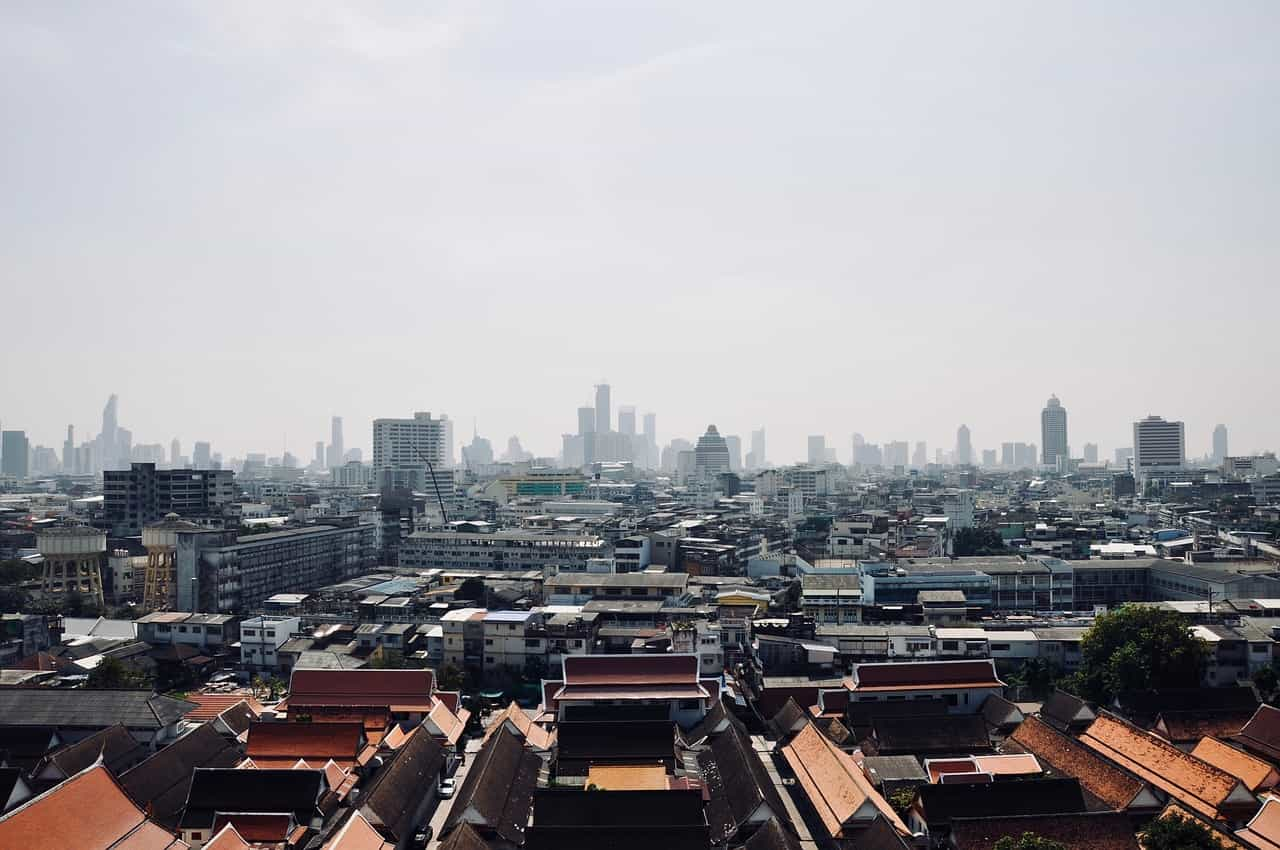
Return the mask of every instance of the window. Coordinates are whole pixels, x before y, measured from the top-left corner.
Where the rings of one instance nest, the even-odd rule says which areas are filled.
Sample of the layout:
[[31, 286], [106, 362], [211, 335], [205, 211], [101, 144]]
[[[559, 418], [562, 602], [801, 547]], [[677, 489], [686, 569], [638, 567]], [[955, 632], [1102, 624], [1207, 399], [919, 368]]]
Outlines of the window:
[[487, 646], [493, 646], [494, 642], [494, 640], [490, 638], [486, 638], [484, 641], [484, 645]]
[[1010, 651], [1011, 645], [1007, 643], [992, 643], [990, 647], [992, 651]]
[[493, 656], [485, 656], [485, 663], [491, 665], [495, 663], [495, 660]]
[[949, 650], [952, 651], [958, 650], [958, 641], [951, 640], [953, 641], [942, 641], [941, 648], [945, 651]]
[[268, 630], [265, 632], [265, 636], [269, 638], [274, 638], [275, 636], [275, 631], [273, 630]]
[[540, 647], [540, 640], [535, 638], [527, 638], [525, 641], [525, 648], [536, 648]]
[[179, 633], [187, 633], [188, 630], [186, 626], [179, 626], [178, 629]]
[[255, 631], [251, 629], [247, 629], [242, 633], [246, 636], [251, 637], [255, 637]]

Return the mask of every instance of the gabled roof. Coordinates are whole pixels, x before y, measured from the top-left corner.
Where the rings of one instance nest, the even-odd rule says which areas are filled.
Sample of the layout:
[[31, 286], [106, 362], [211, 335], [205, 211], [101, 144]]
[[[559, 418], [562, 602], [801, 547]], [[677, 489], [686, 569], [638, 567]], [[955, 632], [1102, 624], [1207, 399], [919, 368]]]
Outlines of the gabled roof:
[[438, 850], [492, 850], [488, 844], [470, 824], [465, 822], [458, 825], [440, 844]]
[[360, 799], [360, 810], [374, 824], [382, 827], [398, 840], [404, 838], [414, 825], [414, 817], [426, 795], [433, 793], [444, 762], [444, 752], [439, 742], [419, 726], [396, 751], [364, 791]]
[[700, 721], [681, 735], [686, 744], [696, 744], [724, 730], [732, 722], [736, 722], [736, 718], [726, 709], [723, 699], [716, 699]]
[[537, 755], [525, 749], [521, 739], [504, 727], [495, 732], [476, 754], [471, 767], [455, 797], [454, 802], [444, 826], [446, 832], [463, 822], [469, 822], [474, 826], [516, 844], [522, 843], [532, 804], [533, 795], [542, 761]]
[[251, 850], [251, 845], [239, 834], [232, 823], [225, 823], [204, 846], [202, 850]]
[[1241, 810], [1251, 804], [1256, 805], [1256, 800], [1235, 777], [1178, 749], [1171, 744], [1104, 711], [1081, 737], [1081, 743], [1201, 814], [1211, 818], [1223, 817], [1223, 806]]
[[433, 706], [434, 671], [423, 669], [382, 670], [370, 669], [295, 669], [291, 677], [288, 702], [292, 711], [301, 706], [322, 706], [386, 708], [393, 712], [426, 712]]
[[872, 722], [872, 734], [877, 755], [900, 754], [914, 754], [967, 753], [990, 750], [991, 743], [986, 723], [979, 714], [967, 715], [949, 715], [933, 717], [879, 717]]
[[607, 791], [587, 792], [571, 788], [539, 788], [534, 797], [532, 823], [525, 837], [524, 850], [564, 850], [568, 848], [609, 848], [613, 850], [648, 850], [658, 847], [668, 850], [705, 850], [710, 844], [701, 793], [695, 789], [652, 791]]
[[980, 818], [956, 818], [951, 821], [951, 841], [956, 850], [992, 850], [1000, 839], [1007, 836], [1016, 837], [1028, 832], [1059, 842], [1069, 848], [1088, 848], [1092, 850], [1138, 850], [1139, 845], [1128, 815], [1119, 811]]
[[786, 825], [776, 817], [772, 817], [749, 838], [743, 846], [743, 850], [800, 850], [801, 846], [795, 836]]
[[123, 726], [117, 724], [106, 728], [75, 743], [63, 747], [46, 755], [34, 773], [43, 773], [47, 767], [54, 767], [63, 779], [91, 767], [99, 758], [115, 777], [144, 760], [148, 753], [147, 748], [136, 740]]
[[1276, 769], [1269, 763], [1232, 747], [1213, 737], [1204, 737], [1190, 753], [1194, 756], [1237, 778], [1248, 790], [1256, 792], [1275, 783]]
[[954, 818], [986, 818], [1016, 815], [1040, 815], [1084, 812], [1086, 808], [1079, 782], [1071, 778], [1051, 778], [977, 784], [932, 784], [918, 787], [916, 805], [920, 807], [931, 830], [947, 827]]
[[852, 757], [836, 747], [813, 726], [809, 725], [796, 734], [790, 743], [782, 748], [782, 755], [831, 838], [846, 838], [856, 834], [858, 828], [867, 826], [878, 817], [884, 818], [902, 835], [910, 835], [910, 831], [886, 800], [878, 794]]
[[779, 737], [785, 737], [798, 731], [809, 721], [809, 715], [794, 698], [789, 696], [783, 706], [770, 720], [770, 725]]
[[181, 822], [183, 828], [207, 828], [212, 825], [216, 813], [289, 814], [300, 824], [306, 825], [317, 812], [321, 796], [327, 789], [326, 778], [321, 770], [284, 769], [242, 770], [231, 768], [196, 768], [193, 774]]
[[106, 850], [110, 848], [127, 848], [131, 850], [175, 850], [188, 846], [173, 835], [146, 818], [142, 810], [132, 802], [102, 765], [94, 765], [0, 817], [0, 848], [49, 848], [53, 850]]
[[433, 733], [447, 744], [453, 745], [457, 743], [465, 730], [470, 714], [469, 710], [463, 709], [457, 714], [442, 702], [437, 702], [422, 723]]
[[869, 692], [911, 690], [926, 690], [1004, 687], [996, 673], [993, 660], [978, 660], [905, 662], [886, 662], [855, 664], [850, 689], [856, 692]]
[[526, 743], [535, 750], [544, 751], [550, 750], [556, 738], [542, 726], [534, 723], [532, 718], [513, 700], [505, 709], [492, 717], [483, 735], [483, 740], [487, 741], [496, 730], [506, 725], [525, 739]]
[[155, 731], [177, 722], [195, 706], [190, 703], [142, 690], [105, 690], [83, 689], [17, 688], [0, 690], [0, 717], [5, 725], [65, 728], [102, 728], [119, 723], [129, 729]]
[[186, 714], [185, 720], [195, 722], [201, 722], [215, 718], [227, 710], [240, 703], [245, 703], [247, 707], [253, 714], [255, 718], [261, 714], [263, 708], [253, 696], [240, 693], [206, 693], [199, 692], [186, 694], [185, 700], [194, 703], [196, 707]]
[[1239, 733], [1255, 712], [1255, 708], [1244, 710], [1175, 711], [1162, 712], [1157, 716], [1153, 729], [1155, 733], [1175, 743], [1185, 744], [1194, 742], [1206, 736], [1225, 738]]
[[993, 729], [1010, 729], [1021, 723], [1024, 718], [1022, 711], [1013, 703], [999, 694], [992, 693], [984, 700], [981, 710], [981, 714], [986, 723]]
[[1255, 710], [1259, 704], [1256, 692], [1250, 687], [1231, 686], [1223, 687], [1171, 688], [1121, 694], [1117, 699], [1126, 714], [1142, 717], [1153, 718], [1162, 712], [1179, 711], [1195, 711], [1199, 712], [1232, 710], [1250, 712]]
[[1280, 709], [1264, 704], [1259, 706], [1253, 716], [1232, 740], [1240, 744], [1252, 752], [1274, 761], [1280, 761]]
[[1235, 835], [1248, 844], [1261, 850], [1280, 850], [1280, 799], [1273, 795], [1267, 795], [1263, 801], [1263, 805], [1243, 829], [1237, 831]]
[[1028, 717], [1014, 732], [1006, 744], [1007, 749], [1011, 743], [1022, 750], [1033, 754], [1056, 773], [1079, 780], [1087, 798], [1098, 801], [1099, 805], [1090, 805], [1091, 809], [1125, 810], [1145, 787], [1142, 781], [1112, 764], [1074, 739], [1054, 729], [1041, 718]]
[[711, 827], [712, 843], [719, 844], [732, 838], [741, 826], [754, 819], [764, 806], [771, 816], [786, 817], [786, 809], [767, 770], [753, 747], [748, 733], [737, 724], [731, 724], [723, 732], [711, 737], [709, 748], [699, 753], [698, 762], [709, 797], [706, 814]]
[[653, 699], [685, 699], [708, 698], [711, 694], [701, 685], [698, 673], [698, 658], [693, 655], [662, 655], [650, 654], [607, 655], [566, 655], [563, 660], [564, 684], [554, 696], [558, 700]]
[[384, 841], [381, 835], [359, 811], [353, 811], [344, 824], [336, 830], [333, 834], [322, 846], [321, 850], [394, 850], [395, 844]]
[[7, 725], [0, 726], [0, 757], [7, 755], [11, 761], [28, 761], [28, 767], [34, 764], [38, 759], [59, 746], [61, 739], [54, 727], [11, 726]]
[[276, 721], [250, 723], [246, 754], [260, 768], [289, 767], [300, 758], [322, 764], [330, 758], [345, 769], [354, 765], [365, 740], [363, 724], [354, 722], [293, 723]]
[[1083, 728], [1096, 719], [1096, 712], [1082, 699], [1058, 688], [1042, 705], [1040, 715], [1043, 720], [1055, 728], [1062, 730], [1077, 728]]
[[218, 733], [211, 725], [206, 723], [175, 741], [120, 776], [120, 784], [135, 802], [147, 809], [153, 819], [168, 827], [175, 827], [186, 800], [193, 772], [198, 767], [232, 767], [241, 759], [241, 749]]

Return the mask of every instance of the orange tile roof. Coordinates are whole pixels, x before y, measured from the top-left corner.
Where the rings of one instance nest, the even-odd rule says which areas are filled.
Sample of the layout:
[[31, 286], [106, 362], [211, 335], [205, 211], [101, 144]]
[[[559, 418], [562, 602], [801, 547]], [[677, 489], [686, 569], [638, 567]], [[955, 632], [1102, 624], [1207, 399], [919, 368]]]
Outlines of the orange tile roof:
[[501, 712], [492, 718], [484, 733], [483, 740], [487, 741], [495, 731], [509, 721], [516, 730], [534, 750], [548, 751], [554, 746], [555, 736], [543, 727], [537, 724], [513, 701]]
[[1031, 754], [1000, 754], [1002, 755], [984, 756], [980, 755], [972, 758], [979, 771], [998, 776], [1016, 776], [1037, 775], [1043, 772], [1042, 768], [1035, 756]]
[[424, 722], [437, 738], [443, 738], [448, 744], [456, 744], [464, 731], [470, 715], [469, 711], [462, 709], [457, 715], [453, 712], [442, 702], [437, 702], [428, 715]]
[[1236, 831], [1236, 836], [1247, 843], [1262, 850], [1280, 850], [1280, 799], [1273, 795], [1269, 795], [1264, 799], [1262, 807], [1243, 829]]
[[364, 730], [360, 723], [291, 723], [274, 721], [256, 722], [250, 724], [246, 754], [261, 767], [290, 766], [299, 759], [310, 759], [322, 764], [331, 758], [344, 768], [354, 765], [359, 751], [363, 744]]
[[1196, 745], [1191, 754], [1237, 778], [1251, 791], [1256, 791], [1274, 782], [1275, 769], [1271, 764], [1230, 746], [1213, 737], [1205, 737]]
[[213, 838], [203, 846], [203, 850], [251, 850], [251, 846], [236, 830], [233, 824], [227, 822], [223, 828], [215, 833]]
[[111, 848], [127, 848], [131, 850], [169, 850], [188, 846], [172, 834], [147, 819], [144, 814], [127, 796], [103, 765], [94, 765], [0, 817], [0, 848], [73, 848], [77, 850], [107, 850]]
[[834, 746], [813, 724], [806, 724], [782, 750], [782, 754], [831, 837], [836, 838], [850, 837], [845, 826], [867, 825], [878, 815], [884, 817], [903, 837], [909, 837], [911, 832], [884, 798], [877, 793], [852, 757]]
[[1081, 736], [1081, 743], [1156, 787], [1195, 811], [1210, 818], [1236, 819], [1220, 812], [1224, 805], [1244, 804], [1245, 800], [1237, 792], [1253, 798], [1235, 777], [1106, 712], [1102, 712]]
[[213, 832], [217, 832], [225, 825], [232, 825], [245, 840], [252, 843], [265, 842], [282, 842], [289, 836], [294, 826], [293, 815], [285, 813], [218, 813], [214, 820]]
[[362, 814], [357, 811], [347, 821], [331, 838], [322, 845], [322, 850], [393, 850], [394, 845], [384, 841], [382, 837]]
[[1143, 788], [1142, 781], [1118, 768], [1072, 738], [1059, 732], [1038, 717], [1028, 716], [1014, 731], [1009, 740], [1021, 750], [1036, 755], [1040, 761], [1058, 773], [1078, 779], [1086, 792], [1112, 809], [1124, 810]]
[[184, 720], [195, 722], [201, 722], [215, 718], [226, 710], [241, 702], [245, 702], [255, 717], [261, 715], [263, 707], [251, 694], [237, 693], [228, 694], [224, 693], [193, 693], [183, 697], [188, 701], [194, 703], [198, 706], [184, 716]]
[[631, 791], [636, 790], [668, 790], [668, 778], [665, 766], [661, 764], [656, 765], [591, 765], [588, 770], [587, 785], [594, 785], [601, 790]]

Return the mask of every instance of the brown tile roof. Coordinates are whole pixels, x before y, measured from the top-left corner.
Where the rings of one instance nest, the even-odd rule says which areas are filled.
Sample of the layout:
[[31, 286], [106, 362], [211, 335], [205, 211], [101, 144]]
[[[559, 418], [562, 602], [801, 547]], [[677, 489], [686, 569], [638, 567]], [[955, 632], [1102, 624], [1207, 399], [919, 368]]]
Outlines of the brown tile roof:
[[381, 835], [360, 812], [355, 811], [347, 820], [322, 846], [322, 850], [393, 850], [394, 844], [384, 841]]
[[1088, 848], [1092, 850], [1137, 850], [1139, 845], [1128, 815], [1120, 812], [1083, 813], [1021, 816], [973, 819], [959, 818], [951, 820], [951, 840], [956, 850], [992, 850], [1000, 839], [1007, 836], [1017, 837], [1028, 832], [1059, 842], [1070, 848]]
[[792, 833], [777, 817], [773, 817], [755, 831], [743, 846], [743, 850], [800, 850], [801, 845]]
[[227, 823], [204, 845], [203, 850], [252, 850], [251, 846], [236, 830], [233, 824]]
[[190, 702], [195, 703], [197, 707], [188, 713], [184, 719], [194, 722], [201, 722], [215, 718], [223, 712], [239, 703], [244, 702], [256, 717], [262, 713], [263, 707], [252, 695], [241, 693], [190, 693], [184, 698]]
[[706, 816], [711, 828], [712, 843], [719, 844], [734, 836], [744, 825], [755, 820], [766, 806], [769, 816], [786, 817], [786, 808], [770, 775], [752, 745], [750, 736], [741, 725], [731, 723], [725, 730], [711, 737], [708, 748], [699, 753], [698, 760], [709, 797]]
[[346, 770], [355, 765], [357, 756], [364, 744], [364, 731], [361, 723], [308, 723], [273, 721], [261, 721], [250, 724], [246, 753], [260, 768], [289, 767], [300, 758], [322, 764], [331, 759]]
[[622, 791], [633, 790], [668, 790], [668, 777], [665, 765], [661, 764], [649, 765], [606, 765], [596, 764], [590, 766], [587, 778], [587, 785], [594, 785], [597, 789]]
[[885, 799], [879, 795], [851, 756], [836, 747], [813, 726], [803, 728], [781, 752], [831, 838], [846, 838], [857, 834], [856, 827], [869, 825], [876, 817], [884, 817], [901, 835], [910, 836], [910, 831]]
[[216, 815], [213, 822], [212, 832], [217, 833], [226, 825], [231, 825], [243, 839], [254, 844], [282, 842], [292, 831], [295, 825], [292, 814], [286, 813], [246, 813], [236, 812]]
[[1029, 753], [1036, 755], [1042, 764], [1058, 774], [1077, 778], [1086, 794], [1110, 809], [1121, 810], [1126, 808], [1143, 787], [1143, 782], [1110, 763], [1074, 739], [1055, 730], [1040, 718], [1032, 716], [1026, 718], [1013, 733], [1006, 745], [1007, 750], [1012, 744]]
[[563, 659], [565, 685], [569, 687], [586, 686], [598, 687], [624, 685], [698, 685], [698, 657], [686, 655], [570, 655]]
[[854, 665], [854, 680], [849, 685], [854, 692], [955, 688], [1003, 687], [996, 673], [993, 660], [965, 660], [956, 661], [898, 662], [858, 664]]
[[198, 767], [232, 767], [241, 760], [240, 747], [216, 732], [211, 725], [206, 723], [175, 741], [120, 776], [120, 784], [133, 800], [148, 810], [153, 819], [166, 826], [175, 827], [186, 800], [194, 769]]
[[434, 675], [431, 670], [419, 669], [389, 670], [356, 669], [350, 670], [309, 669], [293, 671], [290, 683], [289, 704], [294, 711], [300, 706], [326, 706], [387, 708], [392, 711], [428, 711], [433, 704]]
[[470, 824], [464, 822], [456, 827], [440, 844], [438, 850], [492, 850], [488, 844]]
[[1213, 737], [1204, 737], [1191, 752], [1192, 755], [1226, 772], [1240, 780], [1246, 788], [1255, 792], [1262, 788], [1274, 785], [1276, 780], [1275, 769], [1271, 764], [1230, 746]]
[[1256, 711], [1249, 721], [1233, 739], [1254, 753], [1275, 761], [1280, 761], [1280, 710], [1264, 703]]
[[1171, 711], [1161, 713], [1156, 719], [1153, 731], [1174, 743], [1191, 743], [1207, 736], [1225, 738], [1239, 733], [1252, 716], [1255, 710], [1251, 709], [1247, 711], [1228, 710], [1224, 711]]
[[424, 724], [443, 741], [451, 745], [456, 744], [465, 730], [470, 713], [467, 709], [462, 709], [456, 714], [442, 702], [437, 702], [424, 720]]
[[1235, 777], [1178, 749], [1171, 744], [1104, 711], [1081, 737], [1081, 743], [1196, 811], [1210, 818], [1238, 819], [1238, 815], [1223, 813], [1223, 807], [1243, 809], [1253, 797]]
[[494, 715], [484, 733], [483, 740], [487, 741], [496, 730], [509, 723], [525, 740], [535, 750], [546, 751], [552, 748], [555, 739], [554, 735], [541, 726], [533, 722], [532, 718], [513, 700], [503, 711]]
[[188, 846], [173, 835], [147, 819], [141, 809], [133, 803], [103, 766], [96, 765], [80, 773], [0, 817], [0, 848], [43, 848], [75, 850], [105, 850], [122, 847], [132, 850], [174, 850]]
[[360, 797], [360, 811], [374, 824], [384, 829], [399, 841], [414, 827], [414, 817], [428, 794], [433, 794], [445, 759], [444, 751], [439, 742], [420, 725], [394, 753], [383, 768], [364, 789]]
[[1262, 807], [1243, 829], [1237, 831], [1235, 835], [1241, 840], [1254, 847], [1264, 850], [1280, 850], [1280, 799], [1273, 795], [1269, 795], [1264, 799]]
[[542, 759], [524, 747], [521, 738], [504, 727], [493, 734], [473, 757], [472, 765], [456, 795], [444, 828], [445, 833], [457, 826], [468, 812], [467, 818], [475, 826], [515, 844], [523, 843]]
[[1079, 697], [1058, 689], [1043, 703], [1040, 712], [1040, 717], [1056, 729], [1084, 728], [1096, 718], [1096, 713]]
[[991, 750], [991, 744], [987, 724], [979, 714], [914, 717], [879, 717], [872, 721], [872, 739], [877, 755], [907, 754], [920, 755], [966, 754]]
[[1249, 850], [1250, 846], [1238, 841], [1222, 828], [1221, 824], [1202, 818], [1175, 801], [1170, 801], [1155, 819], [1179, 818], [1191, 820], [1210, 828], [1224, 850]]
[[34, 771], [39, 774], [46, 766], [53, 765], [64, 777], [68, 777], [80, 772], [91, 766], [100, 758], [111, 773], [116, 777], [144, 760], [150, 751], [135, 739], [124, 726], [118, 724], [106, 728], [75, 743], [61, 748], [45, 756], [43, 764]]

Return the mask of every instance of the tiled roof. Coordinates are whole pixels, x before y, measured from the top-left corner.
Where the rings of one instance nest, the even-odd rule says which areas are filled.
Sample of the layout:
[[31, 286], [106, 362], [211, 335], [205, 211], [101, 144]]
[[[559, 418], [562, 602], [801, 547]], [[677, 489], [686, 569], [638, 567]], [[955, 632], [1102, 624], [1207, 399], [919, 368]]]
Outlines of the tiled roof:
[[1027, 815], [1040, 815], [1084, 812], [1086, 808], [1080, 785], [1077, 780], [1070, 778], [1051, 778], [976, 784], [931, 784], [918, 787], [916, 804], [923, 810], [924, 817], [931, 829], [944, 828], [955, 818], [984, 818]]
[[363, 792], [360, 798], [361, 811], [375, 824], [386, 829], [397, 839], [403, 839], [414, 824], [414, 816], [427, 795], [433, 793], [444, 761], [444, 749], [424, 728], [418, 727], [394, 753], [387, 763]]
[[850, 755], [837, 748], [813, 726], [803, 728], [781, 752], [831, 838], [849, 837], [853, 833], [845, 828], [867, 825], [878, 816], [885, 818], [900, 834], [909, 835], [910, 831], [885, 799], [879, 795]]
[[193, 722], [201, 722], [215, 718], [223, 712], [241, 702], [245, 702], [256, 717], [262, 713], [262, 707], [252, 695], [239, 693], [190, 693], [185, 696], [186, 701], [196, 704], [196, 708], [187, 713], [184, 719]]
[[253, 843], [271, 843], [284, 841], [292, 831], [295, 825], [290, 814], [233, 813], [231, 814], [219, 814], [214, 818], [212, 832], [219, 832], [224, 826], [231, 825], [242, 838]]
[[698, 685], [698, 658], [691, 655], [569, 655], [562, 660], [566, 687], [587, 686], [591, 687], [677, 685]]
[[[254, 770], [198, 768], [193, 771], [187, 799], [180, 824], [184, 828], [205, 829], [211, 826], [217, 813], [235, 812], [288, 814], [305, 826], [317, 812], [321, 796], [327, 789], [327, 783], [322, 771], [280, 769]], [[237, 823], [237, 830], [244, 834], [241, 824]]]
[[194, 769], [198, 767], [233, 767], [241, 758], [240, 747], [217, 733], [210, 724], [206, 723], [175, 741], [120, 776], [120, 784], [134, 801], [147, 809], [155, 820], [168, 827], [175, 827], [186, 800]]
[[452, 711], [442, 702], [436, 702], [423, 723], [447, 743], [452, 745], [456, 744], [465, 730], [470, 714], [469, 710], [463, 709], [457, 714]]
[[1264, 850], [1280, 850], [1280, 798], [1269, 794], [1264, 800], [1261, 808], [1245, 827], [1235, 833], [1237, 837], [1252, 846]]
[[186, 847], [185, 843], [146, 818], [142, 810], [132, 802], [104, 767], [97, 765], [87, 769], [0, 817], [0, 847], [60, 850], [103, 850], [125, 846], [131, 850], [175, 850]]
[[364, 732], [362, 723], [346, 722], [304, 723], [299, 722], [262, 721], [250, 723], [246, 753], [260, 768], [287, 767], [299, 759], [311, 760], [321, 764], [332, 758], [343, 769], [353, 766], [364, 741]]
[[1065, 730], [1072, 726], [1083, 727], [1094, 720], [1097, 714], [1079, 697], [1058, 689], [1041, 706], [1040, 717], [1056, 729]]
[[800, 850], [801, 845], [788, 827], [783, 824], [777, 817], [772, 817], [761, 827], [743, 844], [743, 850]]
[[951, 823], [951, 840], [956, 850], [992, 850], [1000, 839], [1007, 836], [1016, 837], [1028, 832], [1059, 842], [1070, 848], [1087, 848], [1091, 850], [1137, 850], [1139, 845], [1128, 815], [1120, 812], [1098, 812], [985, 818], [954, 818]]
[[991, 743], [987, 725], [981, 716], [975, 714], [931, 717], [879, 717], [872, 722], [872, 735], [877, 755], [896, 754], [916, 754], [969, 753], [991, 749]]
[[1224, 771], [1240, 780], [1245, 787], [1255, 792], [1267, 785], [1269, 779], [1274, 779], [1275, 769], [1271, 764], [1232, 747], [1213, 737], [1204, 737], [1190, 753], [1194, 756]]
[[798, 731], [807, 723], [809, 718], [807, 712], [795, 701], [794, 697], [788, 697], [782, 707], [770, 720], [770, 724], [779, 736], [786, 736]]
[[[116, 777], [144, 760], [150, 751], [136, 740], [123, 726], [117, 724], [48, 754], [43, 761], [44, 765], [52, 765], [60, 771], [63, 777], [69, 777], [91, 766], [100, 758], [111, 773]], [[36, 772], [40, 772], [43, 768], [38, 768]]]
[[1264, 704], [1259, 706], [1253, 716], [1233, 739], [1251, 751], [1274, 761], [1280, 761], [1280, 709]]
[[456, 827], [467, 812], [469, 821], [515, 844], [522, 844], [532, 805], [532, 799], [542, 761], [538, 756], [524, 748], [521, 738], [503, 727], [495, 732], [474, 756], [471, 767], [458, 790], [444, 828], [446, 832]]
[[119, 723], [130, 729], [157, 730], [179, 721], [193, 706], [188, 702], [154, 694], [148, 690], [115, 690], [28, 688], [0, 689], [0, 715], [5, 725], [97, 729]]
[[957, 661], [900, 662], [856, 664], [854, 668], [854, 680], [849, 688], [857, 692], [876, 691], [998, 687], [1004, 686], [995, 673], [994, 663], [990, 660], [965, 660]]
[[1250, 850], [1254, 845], [1247, 844], [1233, 837], [1231, 833], [1225, 831], [1222, 825], [1201, 817], [1172, 799], [1154, 819], [1159, 820], [1170, 818], [1177, 818], [1190, 820], [1210, 828], [1214, 836], [1224, 850]]
[[1246, 800], [1253, 798], [1235, 777], [1104, 711], [1081, 737], [1081, 743], [1205, 816], [1217, 819], [1223, 806], [1246, 805]]
[[381, 835], [360, 812], [355, 811], [347, 820], [322, 846], [322, 850], [393, 850], [394, 844], [384, 841]]
[[251, 850], [251, 846], [236, 830], [233, 824], [227, 823], [204, 845], [203, 850]]
[[440, 844], [438, 850], [492, 850], [488, 844], [470, 824], [465, 822], [458, 825]]
[[1234, 710], [1194, 711], [1173, 711], [1163, 712], [1157, 717], [1153, 731], [1175, 743], [1191, 743], [1207, 736], [1225, 738], [1239, 733], [1254, 713], [1254, 708], [1243, 711]]
[[1105, 807], [1116, 810], [1125, 809], [1144, 786], [1142, 781], [1113, 765], [1074, 739], [1059, 732], [1037, 717], [1027, 717], [1008, 740], [1023, 750], [1033, 754], [1046, 766], [1061, 775], [1077, 778], [1087, 795], [1101, 802]]
[[388, 707], [392, 710], [427, 711], [433, 703], [434, 673], [426, 669], [383, 670], [357, 669], [344, 670], [328, 669], [296, 670], [291, 675], [289, 699], [290, 706], [311, 706]]
[[698, 760], [710, 798], [707, 807], [707, 819], [710, 824], [712, 843], [719, 844], [733, 837], [742, 826], [756, 818], [765, 805], [772, 816], [786, 817], [786, 810], [770, 775], [752, 746], [750, 735], [738, 724], [730, 724], [724, 731], [711, 737], [709, 748], [699, 753]]
[[1014, 703], [998, 694], [992, 693], [984, 700], [980, 713], [988, 725], [995, 729], [1006, 729], [1014, 727], [1023, 720], [1023, 714]]

